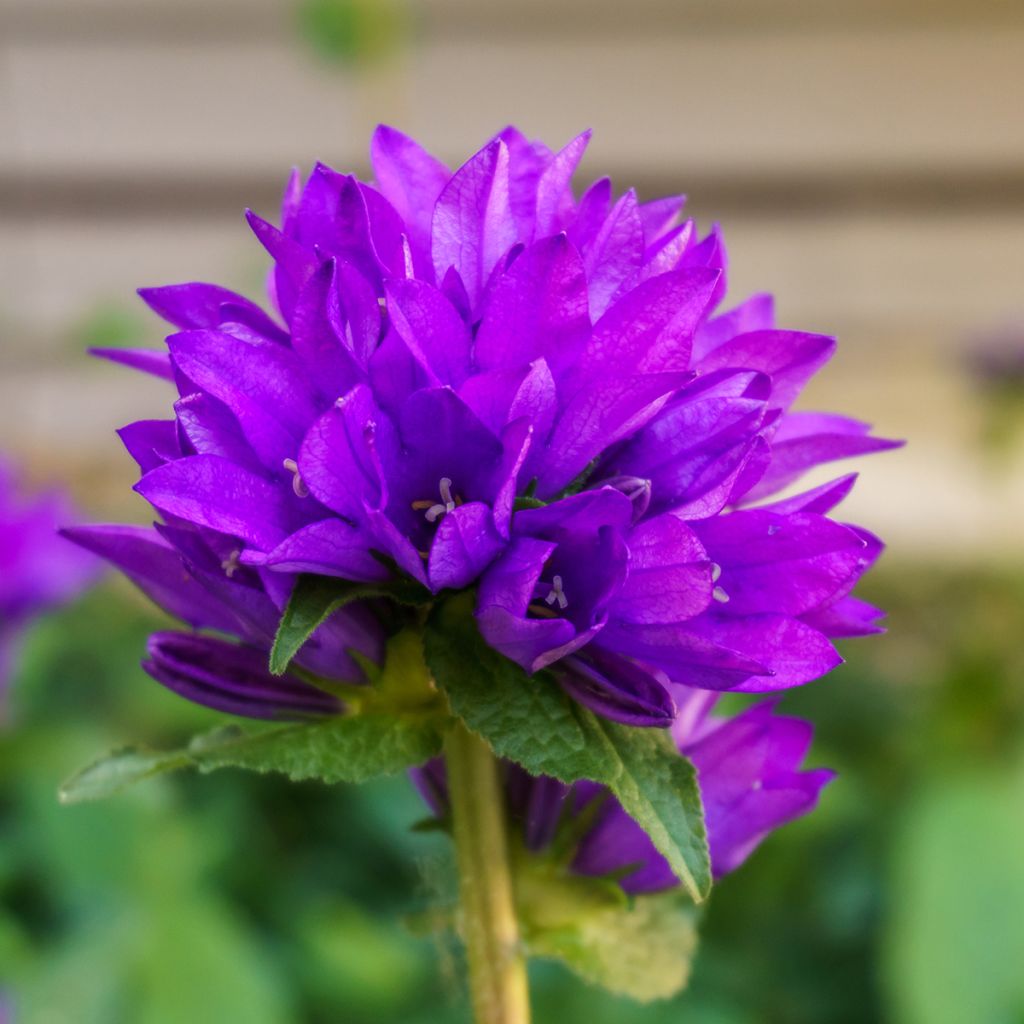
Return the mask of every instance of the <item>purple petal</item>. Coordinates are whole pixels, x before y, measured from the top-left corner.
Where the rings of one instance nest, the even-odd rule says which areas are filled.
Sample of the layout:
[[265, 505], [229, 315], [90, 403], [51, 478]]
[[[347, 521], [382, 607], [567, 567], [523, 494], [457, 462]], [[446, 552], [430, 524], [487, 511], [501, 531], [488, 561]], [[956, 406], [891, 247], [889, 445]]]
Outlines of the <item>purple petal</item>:
[[712, 391], [686, 396], [662, 410], [607, 467], [609, 471], [626, 473], [651, 480], [652, 490], [651, 508], [655, 510], [671, 509], [687, 518], [704, 518], [720, 511], [729, 499], [740, 476], [757, 451], [757, 435], [763, 424], [766, 403], [754, 398], [725, 396]]
[[549, 496], [568, 484], [603, 450], [637, 430], [654, 417], [669, 396], [689, 380], [689, 375], [682, 373], [658, 373], [622, 377], [589, 385], [573, 396], [556, 423], [542, 461], [537, 470], [539, 495]]
[[92, 525], [66, 528], [61, 533], [76, 544], [106, 560], [126, 574], [139, 589], [168, 613], [196, 628], [209, 628], [227, 632], [238, 632], [238, 621], [225, 604], [213, 597], [186, 571], [180, 554], [151, 528], [125, 525]]
[[242, 432], [237, 420], [223, 403], [208, 394], [197, 392], [179, 400], [174, 406], [178, 424], [197, 454], [206, 454], [219, 456], [260, 473], [264, 472], [262, 466]]
[[492, 289], [483, 310], [474, 350], [477, 365], [484, 370], [519, 368], [542, 357], [557, 371], [571, 365], [588, 340], [590, 333], [586, 276], [579, 253], [563, 234], [536, 243], [525, 250]]
[[374, 582], [386, 580], [391, 575], [388, 569], [371, 554], [371, 536], [363, 529], [359, 529], [340, 519], [328, 519], [312, 523], [293, 533], [266, 555], [249, 551], [242, 554], [242, 564], [264, 565], [280, 572], [309, 573], [339, 577], [358, 582]]
[[903, 442], [869, 436], [870, 425], [844, 416], [805, 412], [785, 415], [771, 442], [771, 462], [763, 478], [746, 498], [752, 500], [774, 493], [801, 477], [807, 470], [819, 464], [860, 455], [902, 447]]
[[885, 628], [877, 623], [885, 615], [885, 611], [853, 596], [844, 596], [836, 601], [802, 616], [801, 620], [830, 638], [843, 638], [864, 636], [885, 633]]
[[717, 726], [701, 740], [682, 748], [697, 768], [704, 806], [714, 873], [718, 877], [738, 867], [770, 831], [814, 808], [821, 790], [835, 775], [828, 770], [798, 771], [813, 736], [810, 723], [771, 714], [774, 701], [766, 701]]
[[[761, 661], [771, 674], [752, 674], [749, 678], [727, 688], [744, 692], [766, 692], [789, 688], [820, 678], [842, 663], [842, 659], [822, 633], [802, 621], [782, 615], [762, 615], [743, 617], [715, 616], [708, 613], [692, 622], [692, 627], [703, 638], [743, 656]], [[681, 677], [678, 681], [693, 685], [707, 685]]]
[[285, 459], [295, 459], [304, 434], [317, 415], [318, 410], [309, 380], [295, 354], [281, 346], [273, 344], [253, 345], [217, 331], [192, 331], [172, 336], [168, 342], [175, 364], [202, 389], [224, 403], [237, 419], [244, 435], [269, 470], [279, 471]]
[[244, 316], [251, 322], [280, 335], [280, 330], [260, 307], [243, 296], [218, 285], [198, 282], [190, 282], [171, 286], [140, 288], [137, 294], [163, 319], [182, 329], [199, 329], [218, 328], [224, 322]]
[[555, 155], [541, 176], [537, 186], [536, 217], [536, 237], [541, 238], [553, 234], [562, 229], [573, 210], [574, 204], [571, 188], [571, 180], [591, 138], [591, 131], [587, 130], [571, 141]]
[[770, 294], [762, 293], [753, 296], [733, 309], [706, 322], [698, 331], [694, 338], [693, 355], [695, 362], [699, 362], [708, 356], [715, 350], [735, 336], [757, 331], [765, 331], [774, 328], [774, 298]]
[[749, 652], [735, 649], [728, 635], [720, 642], [712, 629], [706, 628], [702, 620], [692, 620], [693, 625], [627, 623], [613, 617], [602, 632], [601, 643], [603, 648], [617, 652], [663, 670], [674, 682], [693, 687], [716, 690], [725, 690], [754, 688], [754, 683], [762, 689], [771, 688], [774, 681], [772, 670], [755, 650], [756, 637], [748, 644]]
[[398, 446], [396, 434], [389, 418], [376, 406], [369, 388], [360, 384], [312, 425], [302, 443], [298, 460], [300, 476], [313, 495], [327, 507], [357, 523], [363, 518], [367, 507], [381, 508], [388, 500], [381, 458], [392, 458]]
[[319, 261], [304, 247], [252, 212], [247, 210], [246, 219], [257, 238], [274, 260], [275, 264], [271, 276], [274, 288], [274, 295], [281, 313], [290, 323], [298, 294], [317, 268]]
[[510, 421], [522, 417], [529, 419], [536, 437], [545, 438], [550, 431], [557, 409], [557, 396], [555, 382], [545, 360], [539, 359], [525, 367], [493, 370], [470, 377], [459, 390], [459, 396], [484, 424], [495, 433], [500, 433]]
[[412, 280], [393, 280], [386, 283], [385, 290], [392, 325], [414, 355], [427, 370], [433, 384], [449, 384], [458, 388], [470, 373], [470, 352], [472, 339], [468, 328], [455, 308], [442, 292], [423, 282]]
[[618, 880], [625, 892], [636, 894], [661, 890], [675, 886], [677, 881], [663, 857], [658, 853], [650, 839], [640, 826], [612, 799], [601, 810], [597, 822], [581, 842], [571, 869], [580, 874], [600, 877], [619, 873], [631, 865], [636, 869]]
[[290, 720], [339, 714], [343, 708], [336, 698], [313, 687], [292, 675], [278, 677], [270, 674], [266, 666], [266, 652], [212, 638], [171, 632], [154, 633], [147, 642], [148, 657], [142, 666], [156, 681], [189, 700], [227, 713], [258, 719]]
[[431, 589], [436, 592], [446, 588], [458, 589], [469, 585], [501, 551], [504, 545], [495, 527], [491, 510], [488, 506], [478, 502], [472, 502], [461, 506], [443, 516], [434, 537], [430, 552], [428, 575]]
[[760, 510], [773, 512], [783, 515], [800, 512], [813, 513], [825, 516], [844, 500], [851, 490], [857, 478], [857, 473], [852, 473], [790, 498], [759, 506]]
[[588, 279], [591, 316], [596, 320], [603, 314], [621, 288], [640, 268], [644, 250], [644, 234], [635, 192], [629, 189], [619, 200], [611, 210], [590, 244], [581, 248]]
[[196, 455], [160, 466], [142, 477], [134, 489], [161, 512], [236, 537], [263, 550], [272, 550], [290, 532], [291, 516], [287, 485], [276, 486], [249, 470], [214, 455]]
[[418, 275], [422, 277], [433, 269], [429, 261], [431, 220], [435, 204], [450, 176], [448, 169], [409, 137], [389, 126], [380, 125], [375, 132], [371, 144], [371, 161], [378, 188], [408, 228]]
[[175, 421], [148, 420], [131, 423], [117, 431], [126, 449], [144, 473], [181, 455]]
[[130, 349], [93, 347], [88, 350], [90, 354], [163, 379], [173, 380], [174, 376], [169, 354], [162, 350]]
[[509, 153], [509, 204], [519, 237], [528, 239], [532, 236], [536, 219], [536, 204], [539, 179], [554, 155], [543, 143], [529, 141], [515, 126], [508, 126], [498, 136], [507, 146]]
[[612, 605], [612, 613], [619, 621], [640, 623], [681, 622], [700, 613], [710, 604], [712, 587], [711, 568], [708, 556], [696, 533], [679, 518], [668, 514], [650, 519], [636, 526], [628, 536], [629, 556], [629, 575]]
[[719, 369], [740, 368], [759, 371], [771, 377], [772, 383], [771, 406], [778, 408], [788, 408], [807, 382], [831, 357], [835, 349], [835, 340], [827, 336], [794, 331], [760, 330], [736, 336], [716, 348], [701, 359], [695, 366], [702, 375]]
[[492, 268], [516, 241], [514, 220], [509, 207], [509, 159], [507, 146], [497, 139], [475, 155], [457, 171], [442, 192], [435, 207], [432, 226], [432, 256], [437, 279], [442, 280], [450, 267], [455, 267], [464, 283], [472, 306], [476, 307]]
[[645, 245], [650, 246], [667, 232], [672, 229], [685, 203], [686, 196], [676, 195], [657, 199], [640, 204], [637, 211], [643, 226]]
[[628, 725], [642, 727], [666, 727], [671, 724], [676, 711], [667, 679], [662, 673], [647, 670], [633, 662], [591, 645], [583, 655], [568, 657], [564, 663], [564, 671], [558, 673], [560, 685], [574, 699], [602, 717]]
[[859, 571], [866, 544], [857, 533], [824, 517], [809, 513], [797, 513], [787, 516], [760, 510], [747, 510], [695, 523], [694, 527], [712, 560], [721, 566], [720, 588], [729, 598], [719, 611], [728, 615], [771, 613], [799, 616], [823, 604], [836, 594]]
[[333, 260], [323, 263], [299, 292], [292, 320], [291, 342], [294, 350], [305, 365], [306, 375], [314, 384], [320, 395], [331, 401], [345, 394], [360, 380], [361, 374], [354, 355], [346, 346], [344, 317], [338, 294], [339, 280], [337, 263]]
[[603, 378], [639, 373], [682, 372], [689, 370], [692, 335], [704, 314], [718, 277], [717, 270], [688, 269], [662, 275], [643, 282], [614, 305], [595, 325], [592, 337], [570, 377], [569, 390]]
[[622, 531], [627, 530], [632, 522], [632, 504], [622, 492], [612, 487], [604, 487], [599, 489], [584, 491], [537, 509], [527, 509], [515, 514], [514, 527], [516, 535], [539, 537], [555, 540], [578, 533], [594, 533], [603, 526], [610, 526]]

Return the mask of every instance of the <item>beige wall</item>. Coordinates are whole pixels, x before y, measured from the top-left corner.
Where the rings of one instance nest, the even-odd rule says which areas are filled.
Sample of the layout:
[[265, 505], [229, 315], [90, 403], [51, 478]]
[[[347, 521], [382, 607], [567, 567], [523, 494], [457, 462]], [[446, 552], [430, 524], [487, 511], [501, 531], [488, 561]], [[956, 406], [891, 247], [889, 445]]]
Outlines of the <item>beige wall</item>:
[[685, 190], [702, 222], [722, 220], [733, 260], [733, 294], [773, 288], [785, 324], [840, 334], [841, 353], [808, 395], [810, 403], [873, 419], [882, 431], [911, 438], [907, 451], [869, 460], [848, 512], [885, 533], [897, 559], [923, 555], [960, 558], [1024, 556], [1024, 461], [991, 462], [976, 451], [982, 409], [961, 365], [968, 337], [974, 331], [1024, 314], [1024, 6], [985, 0], [979, 3], [788, 0], [767, 6], [757, 0], [503, 3], [438, 0], [413, 7], [408, 45], [383, 65], [328, 68], [298, 43], [288, 4], [269, 0], [0, 0], [0, 445], [30, 457], [36, 470], [71, 473], [99, 515], [146, 513], [125, 496], [133, 473], [110, 431], [134, 417], [164, 414], [162, 387], [80, 358], [76, 330], [101, 303], [128, 303], [135, 285], [205, 277], [252, 289], [259, 283], [260, 255], [239, 219], [246, 204], [271, 213], [287, 168], [317, 158], [362, 170], [369, 131], [378, 119], [397, 123], [454, 162], [508, 120], [556, 144], [589, 125], [596, 131], [587, 171], [612, 171], [620, 185], [637, 184], [645, 194]]

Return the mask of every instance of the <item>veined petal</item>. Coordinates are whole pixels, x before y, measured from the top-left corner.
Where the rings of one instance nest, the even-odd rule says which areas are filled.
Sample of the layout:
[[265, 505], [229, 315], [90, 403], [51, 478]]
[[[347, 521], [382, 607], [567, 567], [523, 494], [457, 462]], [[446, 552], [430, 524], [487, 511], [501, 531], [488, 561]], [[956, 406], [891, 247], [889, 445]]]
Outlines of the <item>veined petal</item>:
[[266, 652], [213, 638], [186, 634], [165, 632], [152, 634], [147, 645], [148, 655], [142, 666], [156, 681], [189, 700], [228, 713], [253, 718], [287, 720], [338, 714], [343, 710], [336, 698], [307, 684], [293, 675], [274, 676], [266, 669]]
[[459, 589], [470, 584], [502, 550], [504, 544], [495, 527], [492, 510], [486, 505], [476, 501], [461, 506], [442, 518], [431, 546], [428, 567], [428, 577], [431, 588], [435, 592], [445, 588]]
[[290, 531], [291, 515], [286, 486], [275, 485], [252, 471], [214, 455], [195, 455], [160, 466], [143, 476], [134, 489], [161, 512], [236, 537], [262, 550], [272, 550]]
[[450, 266], [456, 268], [464, 284], [472, 306], [476, 306], [492, 268], [516, 241], [515, 225], [509, 205], [509, 154], [504, 142], [499, 139], [489, 144], [459, 169], [445, 187], [436, 204], [432, 225], [432, 255], [437, 280], [443, 279]]

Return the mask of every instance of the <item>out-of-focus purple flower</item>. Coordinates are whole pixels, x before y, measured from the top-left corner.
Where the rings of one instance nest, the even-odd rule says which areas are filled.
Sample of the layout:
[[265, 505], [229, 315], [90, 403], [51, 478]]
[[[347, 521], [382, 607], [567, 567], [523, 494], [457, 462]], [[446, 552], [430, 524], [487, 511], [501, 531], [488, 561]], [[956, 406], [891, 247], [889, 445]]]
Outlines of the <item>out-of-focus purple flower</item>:
[[[548, 667], [569, 694], [602, 715], [634, 725], [668, 725], [675, 712], [673, 685], [755, 691], [775, 690], [815, 679], [840, 662], [830, 639], [873, 631], [878, 613], [849, 595], [881, 548], [873, 536], [827, 517], [852, 484], [852, 476], [773, 506], [762, 502], [821, 463], [891, 447], [855, 419], [790, 410], [806, 381], [832, 356], [832, 338], [775, 327], [771, 298], [761, 294], [722, 312], [727, 260], [717, 228], [701, 240], [677, 197], [641, 203], [631, 190], [616, 199], [604, 178], [576, 198], [570, 182], [590, 136], [586, 132], [556, 153], [508, 127], [453, 173], [410, 138], [381, 126], [372, 142], [373, 186], [319, 164], [304, 182], [296, 173], [286, 189], [280, 228], [251, 213], [248, 223], [274, 261], [268, 282], [274, 313], [217, 285], [197, 283], [142, 289], [144, 300], [174, 327], [166, 353], [121, 351], [105, 355], [174, 381], [174, 419], [132, 423], [120, 435], [143, 472], [136, 489], [164, 516], [165, 561], [176, 552], [203, 594], [201, 623], [257, 643], [267, 640], [266, 608], [280, 608], [298, 572], [372, 584], [402, 575], [434, 592], [477, 586], [479, 630], [491, 645], [532, 673]], [[181, 597], [164, 576], [145, 582], [180, 612]], [[344, 648], [327, 646], [340, 660], [331, 674], [347, 677]], [[246, 599], [261, 604], [255, 635]], [[133, 555], [117, 563], [139, 578]]]
[[994, 390], [1024, 392], [1024, 318], [980, 333], [969, 339], [968, 366], [977, 380], [985, 386]]
[[[812, 727], [807, 721], [773, 714], [774, 699], [766, 700], [731, 718], [719, 718], [709, 714], [717, 696], [693, 691], [680, 695], [680, 712], [672, 728], [679, 749], [695, 764], [704, 811], [713, 872], [717, 878], [738, 868], [770, 831], [814, 809], [822, 788], [835, 776], [829, 769], [800, 770], [812, 738]], [[606, 789], [586, 781], [567, 786], [549, 777], [532, 778], [515, 765], [506, 764], [506, 791], [510, 814], [521, 830], [526, 847], [541, 853], [554, 842], [562, 830], [578, 831], [570, 866], [571, 870], [582, 875], [614, 878], [631, 894], [672, 888], [678, 881], [647, 835]], [[435, 813], [445, 814], [447, 797], [443, 762], [435, 761], [412, 772], [414, 781]]]
[[96, 561], [58, 536], [57, 529], [76, 517], [64, 493], [55, 490], [32, 498], [19, 494], [12, 468], [0, 459], [0, 716], [3, 708], [2, 699], [14, 669], [18, 649], [27, 627], [37, 617], [77, 596], [97, 576], [98, 566]]

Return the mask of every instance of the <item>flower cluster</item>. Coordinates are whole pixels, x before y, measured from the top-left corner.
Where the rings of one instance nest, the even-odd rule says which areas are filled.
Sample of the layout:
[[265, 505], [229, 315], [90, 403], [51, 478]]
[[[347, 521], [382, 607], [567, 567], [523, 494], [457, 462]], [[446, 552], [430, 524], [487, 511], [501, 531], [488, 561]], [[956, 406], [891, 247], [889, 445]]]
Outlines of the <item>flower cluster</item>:
[[18, 649], [29, 624], [41, 614], [73, 598], [95, 577], [97, 567], [93, 558], [68, 544], [56, 534], [57, 528], [73, 517], [66, 496], [58, 492], [47, 493], [31, 500], [23, 499], [18, 494], [12, 469], [0, 461], [0, 717], [2, 717], [2, 700], [14, 670]]
[[722, 312], [727, 258], [717, 229], [700, 239], [679, 197], [642, 202], [601, 179], [576, 199], [570, 182], [588, 141], [586, 132], [556, 153], [507, 128], [453, 174], [408, 137], [381, 126], [372, 142], [373, 186], [320, 165], [288, 184], [279, 228], [250, 213], [250, 227], [274, 260], [268, 286], [274, 312], [216, 285], [196, 283], [141, 290], [143, 299], [174, 327], [165, 352], [121, 351], [103, 354], [170, 379], [178, 393], [173, 419], [135, 422], [120, 435], [143, 472], [136, 489], [164, 518], [153, 531], [127, 526], [76, 530], [76, 540], [118, 564], [157, 602], [193, 627], [238, 637], [243, 646], [201, 635], [154, 636], [146, 667], [160, 682], [201, 703], [255, 717], [330, 713], [337, 705], [303, 679], [309, 674], [357, 684], [383, 651], [382, 599], [348, 604], [321, 626], [299, 654], [297, 676], [270, 677], [262, 659], [300, 572], [373, 586], [411, 580], [427, 594], [475, 587], [478, 629], [489, 644], [532, 674], [546, 668], [570, 696], [606, 717], [634, 726], [670, 726], [690, 689], [774, 691], [816, 679], [840, 662], [831, 639], [876, 631], [879, 612], [850, 594], [882, 547], [870, 533], [827, 517], [854, 482], [850, 475], [796, 497], [764, 501], [820, 463], [891, 447], [856, 420], [790, 409], [795, 397], [834, 351], [831, 337], [776, 328], [771, 298], [761, 294]]
[[[774, 699], [762, 701], [729, 720], [710, 715], [717, 695], [694, 690], [689, 693], [671, 729], [679, 751], [692, 761], [697, 770], [714, 876], [719, 877], [738, 868], [771, 830], [813, 809], [824, 786], [834, 777], [829, 769], [799, 770], [811, 742], [813, 728], [805, 721], [773, 714]], [[649, 837], [606, 789], [586, 780], [569, 786], [549, 777], [532, 777], [510, 762], [504, 765], [506, 798], [511, 817], [517, 822], [522, 843], [528, 850], [542, 854], [567, 834], [573, 837], [568, 853], [570, 869], [577, 874], [614, 879], [629, 893], [653, 892], [676, 886], [676, 877]], [[430, 808], [442, 818], [448, 813], [445, 764], [437, 759], [412, 774]]]

